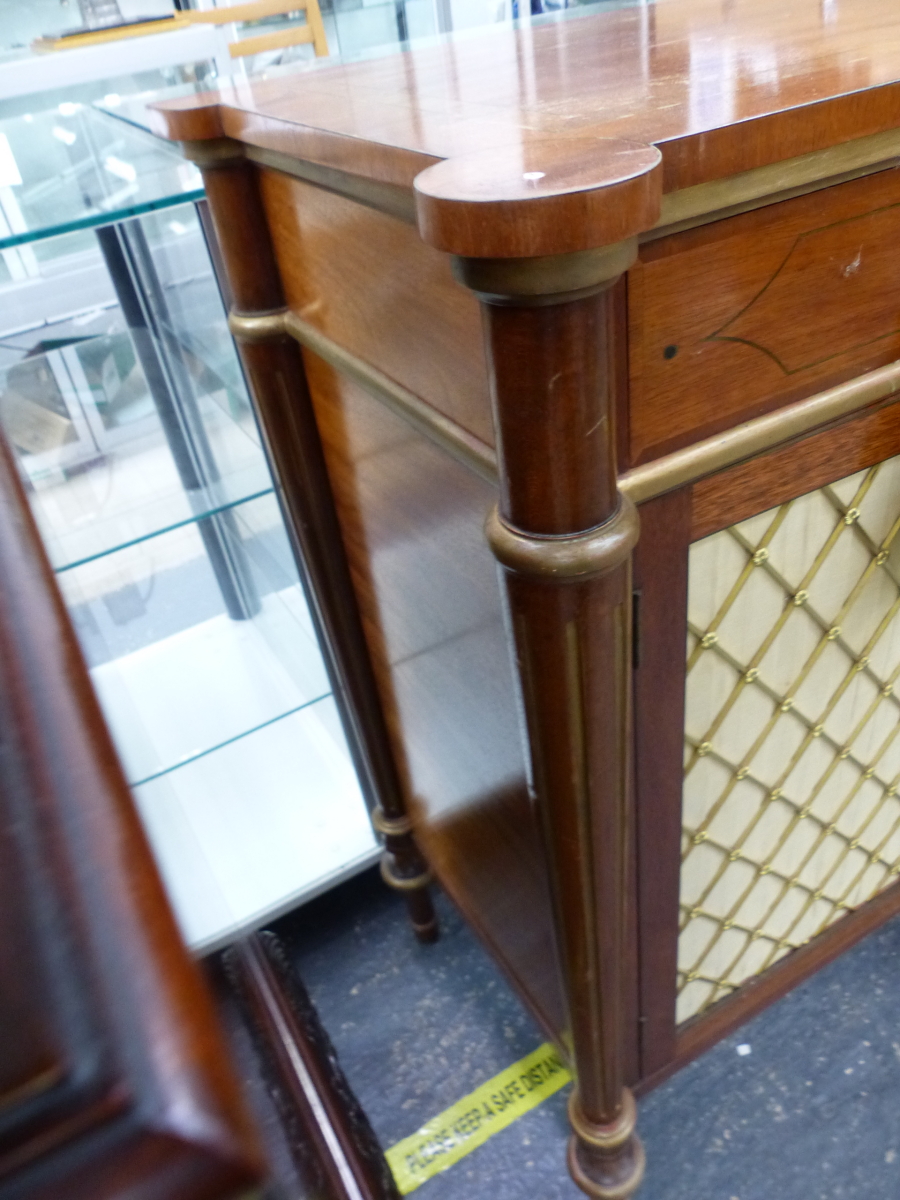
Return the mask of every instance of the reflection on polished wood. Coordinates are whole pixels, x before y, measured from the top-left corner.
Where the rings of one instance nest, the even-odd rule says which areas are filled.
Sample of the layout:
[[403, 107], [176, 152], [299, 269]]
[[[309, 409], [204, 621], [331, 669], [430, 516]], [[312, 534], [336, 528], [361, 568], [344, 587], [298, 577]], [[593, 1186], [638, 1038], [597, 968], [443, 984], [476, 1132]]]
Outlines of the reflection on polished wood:
[[[277, 300], [258, 318], [299, 343], [341, 539], [397, 778], [431, 866], [577, 1068], [571, 1167], [578, 1186], [599, 1197], [626, 1198], [641, 1177], [629, 1085], [659, 1079], [713, 1035], [674, 1025], [687, 569], [689, 542], [898, 452], [896, 405], [900, 335], [895, 249], [900, 231], [900, 10], [887, 0], [660, 0], [450, 38], [404, 53], [160, 105], [155, 127], [211, 161], [232, 156], [258, 183], [258, 207], [219, 204], [221, 219], [241, 228], [229, 269], [254, 288], [256, 222], [265, 222], [280, 280]], [[719, 1034], [893, 910], [887, 902], [778, 964], [778, 984], [750, 983], [702, 1020]], [[300, 471], [294, 403], [278, 395], [258, 362], [269, 440], [288, 473]], [[641, 507], [634, 596], [628, 560], [637, 529], [628, 497]], [[236, 313], [233, 328], [251, 337], [247, 315]], [[630, 663], [637, 671], [632, 725]]]
[[512, 680], [493, 561], [481, 533], [482, 520], [495, 495], [493, 489], [455, 462], [316, 356], [306, 353], [305, 359], [339, 516], [372, 657], [420, 844], [439, 879], [501, 957], [543, 1026], [554, 1036], [565, 1027], [565, 1018], [555, 966], [545, 870], [525, 783]]
[[[177, 140], [225, 136], [405, 187], [429, 162], [497, 146], [573, 137], [616, 137], [660, 146], [666, 193], [894, 129], [900, 110], [896, 65], [900, 47], [900, 15], [891, 0], [854, 0], [823, 7], [820, 0], [744, 0], [727, 4], [682, 0], [587, 15], [580, 13], [518, 34], [507, 27], [357, 64], [318, 71], [302, 79], [250, 80], [199, 101], [195, 96], [166, 104], [157, 117], [157, 131]], [[731, 131], [736, 121], [742, 124], [740, 138]], [[690, 51], [702, 44], [702, 57]]]
[[259, 172], [261, 193], [271, 227], [288, 307], [336, 343], [384, 373], [487, 444], [494, 440], [489, 414], [488, 385], [477, 304], [463, 286], [454, 280], [447, 257], [423, 243], [413, 227], [306, 183], [289, 179], [268, 169]]

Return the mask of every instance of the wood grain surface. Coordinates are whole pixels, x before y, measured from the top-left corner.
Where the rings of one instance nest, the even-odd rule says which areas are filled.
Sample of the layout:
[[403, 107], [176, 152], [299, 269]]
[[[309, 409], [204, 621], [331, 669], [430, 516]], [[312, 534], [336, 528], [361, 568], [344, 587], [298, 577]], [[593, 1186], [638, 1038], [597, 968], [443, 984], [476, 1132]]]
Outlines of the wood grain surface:
[[868, 413], [806, 438], [795, 444], [767, 454], [694, 484], [691, 539], [695, 541], [719, 530], [856, 471], [864, 469], [900, 453], [900, 422], [895, 405], [874, 413]]
[[900, 234], [900, 171], [892, 169], [821, 192], [794, 199], [647, 244], [629, 274], [630, 442], [632, 462], [642, 462], [900, 357], [900, 282], [893, 268], [893, 249]]
[[303, 353], [356, 593], [416, 837], [439, 880], [489, 946], [545, 1029], [560, 1040], [567, 1024], [558, 978], [546, 875], [535, 818], [527, 792], [512, 673], [495, 566], [483, 536], [483, 519], [495, 496], [495, 490], [447, 456], [313, 354]]
[[[244, 82], [237, 88], [166, 103], [155, 116], [156, 131], [175, 140], [226, 136], [406, 187], [430, 162], [497, 147], [581, 137], [614, 137], [656, 145], [662, 150], [665, 192], [706, 182], [896, 127], [900, 116], [900, 13], [890, 0], [859, 0], [830, 7], [826, 21], [820, 0], [671, 0], [586, 15], [575, 10], [550, 23], [518, 30], [502, 27], [360, 63], [330, 66], [299, 77]], [[735, 122], [742, 124], [740, 138], [730, 132]]]
[[[774, 202], [743, 213], [698, 227], [643, 242], [639, 261], [598, 310], [506, 303], [484, 317], [492, 364], [487, 368], [476, 302], [453, 281], [447, 260], [421, 240], [404, 205], [379, 213], [368, 182], [419, 193], [419, 230], [438, 247], [477, 260], [568, 252], [651, 229], [657, 216], [646, 182], [667, 194], [722, 180], [896, 130], [900, 124], [900, 9], [887, 1], [661, 0], [447, 39], [403, 53], [173, 102], [156, 110], [156, 129], [172, 139], [227, 139], [352, 176], [359, 205], [267, 168], [261, 193], [288, 305], [328, 337], [491, 446], [488, 382], [494, 387], [502, 517], [519, 533], [560, 543], [606, 520], [616, 505], [615, 474], [900, 357], [900, 294], [892, 267], [900, 226], [900, 178], [889, 153], [864, 162], [865, 177]], [[647, 539], [637, 558], [644, 657], [637, 669], [636, 917], [624, 912], [628, 851], [628, 680], [612, 679], [629, 639], [630, 586], [624, 562], [592, 591], [508, 577], [509, 596], [525, 683], [531, 763], [541, 830], [526, 786], [514, 681], [497, 581], [481, 528], [495, 490], [307, 350], [305, 365], [353, 583], [404, 795], [435, 871], [555, 1038], [566, 1036], [571, 1014], [585, 1115], [596, 1126], [623, 1118], [623, 1074], [638, 1037], [624, 997], [641, 1006], [640, 1069], [655, 1079], [715, 1033], [692, 1031], [675, 1041], [674, 1018], [686, 542], [900, 450], [895, 413], [872, 412], [647, 506]], [[643, 171], [604, 175], [603, 139], [636, 143]], [[616, 940], [626, 927], [638, 940], [636, 965]], [[626, 189], [614, 214], [602, 192], [609, 181]], [[554, 963], [554, 909], [566, 999]], [[590, 804], [575, 786], [589, 763]], [[747, 1013], [757, 1000], [734, 1000], [726, 1012]], [[799, 978], [797, 964], [776, 978]], [[726, 1015], [705, 1028], [729, 1028]]]
[[653, 146], [616, 139], [565, 139], [556, 142], [534, 141], [451, 158], [426, 169], [414, 181], [419, 230], [425, 243], [457, 255], [487, 257], [525, 257], [568, 253], [621, 242], [653, 226], [659, 217], [661, 194], [661, 156]]
[[691, 489], [684, 489], [641, 506], [641, 537], [635, 552], [636, 631], [635, 676], [635, 753], [638, 928], [637, 932], [640, 990], [640, 1076], [651, 1075], [671, 1060], [675, 1051], [675, 1014], [681, 842], [681, 804], [683, 764], [685, 657], [683, 632], [687, 622], [688, 552], [691, 516]]
[[[273, 335], [238, 339], [241, 357], [276, 481], [299, 571], [364, 798], [384, 834], [383, 874], [386, 880], [403, 891], [416, 936], [423, 942], [435, 940], [437, 928], [433, 906], [427, 891], [428, 871], [411, 834], [353, 589], [299, 347], [294, 341], [278, 331]], [[227, 157], [205, 167], [204, 177], [219, 252], [234, 310], [246, 314], [278, 312], [284, 308], [285, 297], [260, 192], [258, 169], [245, 160]]]
[[628, 919], [632, 785], [632, 597], [631, 552], [639, 532], [637, 513], [617, 491], [615, 424], [619, 309], [609, 282], [586, 296], [534, 295], [542, 270], [540, 263], [530, 278], [517, 267], [508, 290], [481, 295], [500, 476], [500, 502], [486, 524], [487, 539], [500, 565], [525, 723], [523, 741], [547, 865], [562, 983], [568, 1005], [576, 1083], [567, 1108], [573, 1132], [568, 1151], [569, 1172], [580, 1189], [597, 1198], [624, 1200], [639, 1187], [644, 1171], [644, 1151], [635, 1131], [635, 1104], [625, 1086], [626, 1044], [630, 1042]]
[[316, 187], [264, 169], [260, 173], [261, 191], [288, 306], [342, 346], [371, 364], [490, 445], [493, 439], [479, 308], [472, 295], [453, 278], [447, 256], [425, 245], [412, 226]]

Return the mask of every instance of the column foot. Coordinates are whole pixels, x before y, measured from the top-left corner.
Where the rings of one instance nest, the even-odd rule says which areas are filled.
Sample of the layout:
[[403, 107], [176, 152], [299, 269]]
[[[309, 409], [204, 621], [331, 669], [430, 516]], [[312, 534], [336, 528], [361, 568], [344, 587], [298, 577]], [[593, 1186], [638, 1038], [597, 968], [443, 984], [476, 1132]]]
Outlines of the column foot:
[[420, 943], [429, 944], [437, 940], [439, 930], [435, 911], [428, 887], [432, 880], [432, 875], [413, 839], [411, 824], [407, 816], [387, 817], [381, 808], [376, 808], [372, 814], [373, 825], [385, 838], [385, 851], [380, 864], [381, 877], [388, 886], [404, 895], [415, 937]]
[[590, 1122], [583, 1114], [576, 1088], [571, 1094], [568, 1106], [569, 1119], [573, 1129], [568, 1149], [568, 1168], [574, 1182], [586, 1194], [599, 1200], [629, 1200], [641, 1185], [645, 1170], [645, 1156], [642, 1143], [635, 1133], [636, 1109], [634, 1098], [629, 1090], [623, 1090], [623, 1110], [614, 1122], [603, 1125]]

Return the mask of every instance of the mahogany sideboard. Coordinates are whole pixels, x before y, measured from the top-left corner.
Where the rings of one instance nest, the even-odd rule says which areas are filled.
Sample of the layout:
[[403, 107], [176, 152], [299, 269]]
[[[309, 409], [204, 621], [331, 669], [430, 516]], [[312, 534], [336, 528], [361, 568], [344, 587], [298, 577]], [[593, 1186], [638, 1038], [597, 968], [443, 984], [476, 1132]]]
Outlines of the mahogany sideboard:
[[576, 1070], [569, 1166], [580, 1188], [608, 1200], [633, 1194], [644, 1170], [632, 1091], [648, 1088], [900, 908], [900, 698], [900, 415], [900, 280], [894, 261], [900, 230], [900, 11], [884, 0], [660, 0], [450, 38], [411, 51], [159, 105], [154, 127], [201, 165], [233, 298], [231, 318], [294, 530], [383, 811], [387, 877], [415, 897], [427, 876], [409, 836]]

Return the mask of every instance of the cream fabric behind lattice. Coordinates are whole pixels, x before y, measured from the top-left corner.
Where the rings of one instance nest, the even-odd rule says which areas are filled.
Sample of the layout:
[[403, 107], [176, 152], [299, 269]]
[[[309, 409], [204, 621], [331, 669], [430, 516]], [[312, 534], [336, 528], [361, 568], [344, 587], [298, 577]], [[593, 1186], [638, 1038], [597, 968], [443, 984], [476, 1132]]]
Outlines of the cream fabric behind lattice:
[[690, 552], [686, 734], [677, 1020], [696, 1014], [878, 892], [900, 873], [900, 701], [893, 690], [900, 672], [900, 457], [759, 515], [692, 545]]

